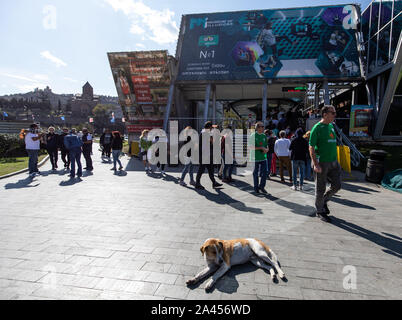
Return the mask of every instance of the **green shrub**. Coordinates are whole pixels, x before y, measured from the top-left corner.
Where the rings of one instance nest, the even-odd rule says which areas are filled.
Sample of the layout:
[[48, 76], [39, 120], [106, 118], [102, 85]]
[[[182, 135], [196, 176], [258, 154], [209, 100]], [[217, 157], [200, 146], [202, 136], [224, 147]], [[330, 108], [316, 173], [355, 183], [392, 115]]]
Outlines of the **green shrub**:
[[0, 158], [11, 157], [17, 157], [26, 156], [25, 146], [25, 142], [19, 138], [18, 134], [0, 134]]

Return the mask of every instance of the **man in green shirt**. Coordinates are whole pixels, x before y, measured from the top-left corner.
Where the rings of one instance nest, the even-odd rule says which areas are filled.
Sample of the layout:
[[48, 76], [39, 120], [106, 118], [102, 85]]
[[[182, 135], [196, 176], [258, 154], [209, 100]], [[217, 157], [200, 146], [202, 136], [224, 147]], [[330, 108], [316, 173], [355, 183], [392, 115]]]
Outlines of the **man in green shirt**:
[[[330, 212], [328, 208], [327, 203], [334, 194], [340, 190], [341, 186], [341, 168], [337, 160], [337, 151], [336, 134], [332, 123], [335, 119], [336, 115], [335, 107], [326, 105], [321, 109], [322, 120], [315, 125], [311, 131], [309, 143], [309, 149], [312, 161], [314, 165], [314, 172], [316, 173], [315, 186], [315, 204], [317, 212], [317, 216], [322, 220], [326, 222], [330, 222], [328, 215]], [[331, 185], [329, 190], [326, 193], [326, 187], [327, 179], [330, 180]]]
[[[255, 166], [253, 174], [254, 180], [254, 189], [255, 193], [261, 192], [266, 194], [267, 192], [265, 189], [266, 182], [267, 168], [267, 164], [268, 140], [264, 132], [264, 126], [262, 122], [258, 122], [255, 126], [256, 130], [257, 131], [250, 136], [250, 141], [253, 152], [251, 154], [251, 161], [255, 162]], [[258, 183], [258, 178], [261, 177], [260, 183]]]

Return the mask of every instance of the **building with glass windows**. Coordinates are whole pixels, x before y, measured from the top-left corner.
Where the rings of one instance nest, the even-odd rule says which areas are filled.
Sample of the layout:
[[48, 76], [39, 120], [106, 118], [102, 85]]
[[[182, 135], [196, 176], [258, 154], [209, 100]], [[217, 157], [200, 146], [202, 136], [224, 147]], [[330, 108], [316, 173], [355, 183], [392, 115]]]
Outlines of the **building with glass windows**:
[[[360, 49], [362, 56], [362, 71], [364, 81], [360, 83], [352, 83], [352, 89], [338, 90], [331, 98], [331, 103], [337, 107], [339, 114], [350, 114], [351, 106], [361, 106], [368, 105], [373, 107], [369, 134], [375, 141], [402, 141], [402, 88], [401, 84], [402, 72], [402, 38], [401, 34], [402, 20], [402, 0], [378, 0], [370, 3], [368, 7], [364, 9], [361, 15]], [[345, 122], [344, 133], [349, 129], [349, 119]], [[346, 119], [339, 119], [341, 124]], [[367, 116], [362, 111], [361, 116]]]

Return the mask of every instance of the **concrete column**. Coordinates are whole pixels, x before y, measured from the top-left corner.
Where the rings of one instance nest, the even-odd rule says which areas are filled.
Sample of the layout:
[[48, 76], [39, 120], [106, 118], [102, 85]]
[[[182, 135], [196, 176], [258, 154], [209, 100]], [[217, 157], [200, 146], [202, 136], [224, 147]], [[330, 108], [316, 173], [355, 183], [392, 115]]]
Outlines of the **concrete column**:
[[208, 84], [206, 88], [205, 98], [204, 109], [204, 118], [203, 116], [204, 123], [206, 122], [208, 118], [209, 104], [211, 89], [211, 84]]
[[172, 102], [173, 100], [174, 89], [174, 85], [173, 82], [170, 86], [168, 97], [168, 102], [166, 108], [164, 118], [163, 129], [166, 133], [167, 132], [169, 119], [170, 115]]
[[320, 94], [320, 90], [317, 83], [315, 83], [314, 96], [314, 108], [317, 109], [318, 109]]
[[263, 89], [262, 106], [262, 120], [263, 124], [267, 116], [267, 97], [268, 85], [269, 84], [265, 83], [263, 85]]
[[213, 113], [212, 118], [213, 124], [216, 124], [216, 87], [214, 84], [212, 87], [213, 103], [212, 101]]
[[324, 95], [324, 103], [325, 105], [329, 105], [330, 103], [329, 90], [328, 85], [328, 81], [326, 80], [325, 79], [323, 83]]

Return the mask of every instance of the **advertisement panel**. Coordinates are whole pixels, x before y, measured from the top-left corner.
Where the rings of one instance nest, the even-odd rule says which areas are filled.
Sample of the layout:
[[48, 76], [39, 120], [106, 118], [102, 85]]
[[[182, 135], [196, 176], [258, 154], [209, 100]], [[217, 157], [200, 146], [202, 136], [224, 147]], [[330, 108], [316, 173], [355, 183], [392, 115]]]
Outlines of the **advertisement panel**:
[[124, 115], [127, 121], [126, 126], [129, 133], [141, 133], [143, 129], [163, 128], [163, 119], [167, 101], [170, 82], [171, 81], [168, 66], [168, 56], [167, 51], [142, 51], [137, 52], [108, 53], [109, 60], [120, 103], [123, 109]]
[[353, 5], [341, 5], [303, 8], [214, 13], [187, 15], [183, 16], [180, 38], [181, 44], [178, 54], [179, 60], [179, 71], [177, 80], [181, 81], [208, 80], [244, 80], [286, 78], [323, 78], [340, 79], [360, 77], [360, 65], [356, 42], [356, 35], [360, 12], [359, 6]]
[[369, 105], [352, 105], [351, 107], [349, 135], [352, 137], [370, 137], [370, 125], [372, 117], [373, 106]]

